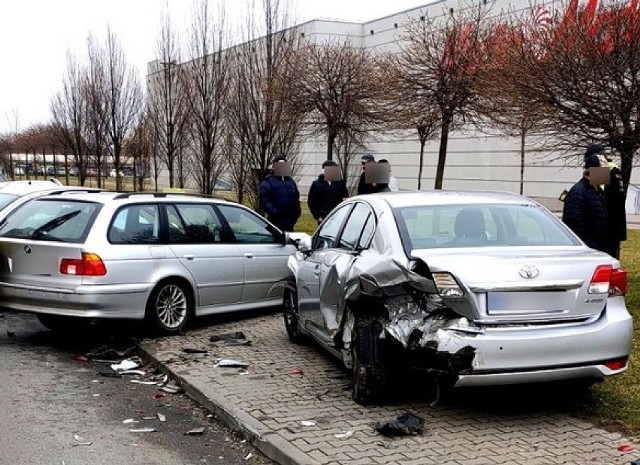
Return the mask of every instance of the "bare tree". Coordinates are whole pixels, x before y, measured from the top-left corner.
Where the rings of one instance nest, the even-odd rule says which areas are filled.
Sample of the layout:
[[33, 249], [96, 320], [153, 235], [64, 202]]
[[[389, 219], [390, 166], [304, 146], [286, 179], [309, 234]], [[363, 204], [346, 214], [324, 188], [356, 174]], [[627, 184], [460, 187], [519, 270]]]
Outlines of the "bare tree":
[[186, 82], [180, 63], [181, 59], [180, 41], [169, 15], [165, 14], [161, 21], [161, 25], [156, 45], [156, 70], [150, 77], [150, 89], [148, 97], [149, 120], [156, 149], [156, 155], [168, 171], [169, 179], [169, 186], [173, 188], [176, 184], [176, 174], [179, 187], [184, 187], [185, 177], [182, 157], [186, 141], [187, 125], [186, 94], [185, 90]]
[[586, 7], [579, 8], [577, 0], [571, 0], [566, 6], [564, 15], [555, 19], [551, 27], [537, 31], [527, 40], [514, 40], [510, 48], [512, 64], [505, 76], [517, 91], [521, 99], [540, 109], [547, 131], [556, 135], [557, 147], [568, 155], [577, 148], [583, 150], [586, 144], [597, 141], [610, 146], [620, 154], [622, 175], [626, 189], [630, 181], [635, 154], [640, 146], [640, 49], [637, 45], [640, 40], [640, 11], [635, 1], [626, 6], [616, 4], [605, 6], [596, 12], [595, 2], [589, 2]]
[[103, 80], [105, 101], [104, 126], [108, 144], [107, 148], [111, 156], [116, 175], [116, 190], [122, 190], [121, 166], [126, 162], [123, 155], [123, 145], [129, 134], [135, 127], [142, 105], [142, 92], [138, 76], [134, 68], [128, 63], [124, 52], [115, 34], [108, 28], [106, 39], [102, 51], [103, 64], [102, 69], [104, 76]]
[[369, 51], [360, 47], [354, 47], [348, 39], [341, 42], [330, 42], [323, 44], [308, 43], [294, 51], [290, 65], [283, 69], [282, 78], [278, 80], [284, 101], [288, 103], [291, 113], [301, 115], [312, 128], [312, 134], [324, 134], [327, 140], [327, 159], [332, 160], [337, 140], [341, 133], [350, 134], [342, 139], [354, 138], [359, 139], [385, 120], [384, 106], [382, 105], [383, 89], [375, 64], [374, 58]]
[[67, 56], [67, 67], [60, 90], [55, 93], [50, 105], [54, 130], [65, 147], [66, 151], [70, 152], [73, 158], [73, 162], [78, 171], [80, 185], [84, 186], [89, 158], [87, 143], [84, 137], [86, 133], [87, 100], [83, 88], [84, 82], [83, 73], [74, 56], [68, 51]]
[[206, 0], [201, 0], [194, 13], [189, 46], [190, 62], [185, 65], [185, 77], [188, 84], [187, 91], [188, 113], [190, 117], [190, 137], [193, 154], [193, 170], [201, 194], [212, 195], [216, 183], [227, 165], [224, 159], [224, 132], [226, 128], [225, 112], [229, 93], [230, 81], [228, 54], [222, 52], [226, 45], [225, 16], [223, 6], [214, 14], [210, 11]]
[[[436, 17], [422, 16], [409, 24], [400, 44], [401, 50], [397, 57], [397, 66], [403, 71], [397, 75], [408, 99], [415, 98], [416, 104], [423, 107], [423, 111], [417, 111], [411, 107], [411, 112], [418, 115], [416, 122], [418, 127], [422, 126], [421, 121], [429, 122], [432, 118], [434, 108], [439, 118], [440, 140], [437, 169], [435, 179], [435, 189], [442, 188], [449, 136], [450, 132], [473, 119], [476, 113], [474, 105], [477, 97], [476, 86], [478, 71], [489, 58], [483, 43], [492, 30], [487, 19], [488, 8], [483, 5], [477, 6], [473, 4], [459, 10], [451, 9]], [[429, 124], [425, 124], [424, 134], [428, 133]]]
[[234, 186], [244, 191], [253, 203], [257, 207], [257, 186], [267, 173], [270, 161], [274, 154], [280, 153], [288, 157], [295, 167], [297, 140], [302, 124], [302, 118], [287, 111], [287, 104], [278, 91], [278, 71], [290, 65], [293, 51], [297, 42], [295, 29], [288, 29], [290, 5], [287, 0], [247, 0], [247, 8], [252, 13], [246, 15], [247, 20], [242, 32], [244, 44], [231, 50], [230, 64], [233, 74], [232, 94], [228, 113], [231, 126], [238, 147], [245, 151], [246, 163], [233, 165], [242, 166], [251, 171], [245, 175], [233, 177], [250, 179], [250, 189], [245, 186]]
[[140, 117], [137, 124], [126, 142], [125, 148], [127, 153], [133, 164], [133, 190], [141, 192], [145, 190], [145, 181], [150, 171], [150, 167], [152, 160], [152, 136], [151, 125], [147, 113], [143, 113]]

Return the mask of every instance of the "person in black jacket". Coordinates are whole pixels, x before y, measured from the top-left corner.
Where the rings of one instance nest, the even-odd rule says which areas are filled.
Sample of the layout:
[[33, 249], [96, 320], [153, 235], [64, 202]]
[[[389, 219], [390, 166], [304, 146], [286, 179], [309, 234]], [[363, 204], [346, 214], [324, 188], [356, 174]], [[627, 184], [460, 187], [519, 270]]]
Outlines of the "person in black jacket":
[[364, 154], [361, 158], [362, 171], [359, 180], [357, 191], [358, 195], [366, 194], [374, 192], [374, 185], [365, 183], [365, 176], [366, 168], [367, 164], [371, 163], [375, 163], [375, 157], [371, 154]]
[[626, 199], [626, 195], [621, 171], [611, 158], [606, 155], [605, 156], [610, 172], [610, 183], [604, 187], [604, 198], [607, 215], [607, 224], [608, 226], [606, 238], [607, 239], [606, 252], [616, 259], [620, 259], [620, 243], [627, 239], [627, 230], [626, 209], [625, 205]]
[[590, 147], [585, 154], [585, 161], [583, 178], [572, 187], [565, 198], [562, 219], [565, 224], [588, 246], [594, 249], [606, 252], [607, 216], [603, 197], [597, 185], [592, 184], [590, 169], [601, 166], [596, 152], [594, 154]]
[[338, 164], [334, 161], [328, 160], [321, 165], [324, 171], [312, 184], [309, 191], [307, 200], [310, 212], [319, 224], [330, 212], [348, 196], [346, 184], [345, 180], [328, 180], [326, 171], [332, 167], [338, 168]]
[[300, 197], [297, 185], [290, 175], [290, 168], [285, 157], [281, 154], [273, 158], [273, 173], [268, 175], [259, 186], [259, 202], [268, 219], [276, 226], [283, 231], [293, 231], [295, 225], [301, 214]]

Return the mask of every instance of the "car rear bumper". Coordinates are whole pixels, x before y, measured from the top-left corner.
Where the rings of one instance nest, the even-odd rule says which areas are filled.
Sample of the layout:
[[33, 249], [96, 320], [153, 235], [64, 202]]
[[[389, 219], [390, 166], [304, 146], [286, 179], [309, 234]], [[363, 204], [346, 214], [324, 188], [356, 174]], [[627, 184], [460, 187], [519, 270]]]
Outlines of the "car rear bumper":
[[471, 369], [461, 373], [455, 386], [469, 386], [511, 384], [565, 380], [576, 378], [599, 378], [624, 372], [627, 366], [611, 369], [605, 365], [606, 361], [625, 359], [632, 350], [633, 327], [632, 320], [622, 301], [609, 306], [597, 320], [591, 323], [575, 324], [558, 327], [551, 326], [537, 327], [486, 328], [481, 334], [450, 334], [438, 348], [453, 353], [465, 347], [472, 347], [475, 352]]
[[73, 290], [65, 289], [39, 288], [30, 286], [2, 283], [0, 287], [0, 298], [3, 306], [10, 309], [27, 312], [66, 316], [93, 318], [143, 319], [148, 298], [153, 286], [149, 284], [85, 285], [77, 287]]

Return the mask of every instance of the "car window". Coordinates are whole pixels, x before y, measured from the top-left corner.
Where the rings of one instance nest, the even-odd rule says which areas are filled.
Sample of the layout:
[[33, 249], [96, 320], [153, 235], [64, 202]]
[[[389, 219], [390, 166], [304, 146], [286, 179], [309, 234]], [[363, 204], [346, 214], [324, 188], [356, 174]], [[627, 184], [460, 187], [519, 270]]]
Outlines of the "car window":
[[4, 209], [6, 207], [18, 198], [18, 196], [13, 194], [0, 193], [0, 210]]
[[154, 244], [159, 242], [159, 207], [155, 204], [134, 204], [122, 207], [116, 213], [109, 229], [107, 237], [112, 244]]
[[525, 205], [481, 204], [479, 205], [456, 205], [416, 206], [400, 208], [397, 216], [400, 229], [405, 231], [412, 249], [420, 249], [458, 247], [479, 247], [528, 245], [553, 246], [579, 245], [563, 227], [559, 220], [549, 213], [538, 207]]
[[206, 244], [219, 243], [223, 242], [223, 227], [212, 205], [208, 204], [179, 204], [167, 206], [167, 211], [169, 235], [169, 243]]
[[23, 238], [58, 242], [65, 242], [80, 243], [84, 241], [102, 205], [96, 203], [71, 200], [51, 200], [39, 199], [25, 204], [10, 215], [0, 227], [0, 237]]
[[325, 249], [330, 248], [335, 248], [337, 245], [336, 241], [342, 225], [347, 215], [352, 208], [352, 204], [349, 204], [342, 207], [332, 213], [321, 226], [314, 237], [313, 244], [313, 250]]
[[349, 216], [339, 240], [338, 248], [353, 250], [361, 246], [360, 240], [365, 226], [369, 217], [372, 213], [369, 207], [363, 203], [359, 202], [356, 205]]
[[358, 242], [358, 249], [364, 249], [368, 248], [375, 232], [375, 217], [372, 211], [367, 218], [361, 235]]
[[262, 218], [252, 212], [240, 207], [225, 205], [217, 205], [220, 211], [227, 221], [238, 243], [243, 244], [281, 243], [281, 239], [275, 228]]

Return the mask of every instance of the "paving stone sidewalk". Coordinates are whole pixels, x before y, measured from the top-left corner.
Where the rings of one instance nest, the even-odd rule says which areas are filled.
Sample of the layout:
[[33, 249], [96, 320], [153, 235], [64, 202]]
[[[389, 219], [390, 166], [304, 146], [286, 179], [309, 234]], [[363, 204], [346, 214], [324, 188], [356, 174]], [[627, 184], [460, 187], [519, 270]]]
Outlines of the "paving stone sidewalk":
[[[288, 341], [280, 315], [266, 315], [195, 329], [186, 335], [142, 341], [141, 348], [182, 381], [188, 393], [248, 436], [266, 454], [281, 464], [371, 465], [380, 464], [466, 464], [628, 464], [640, 456], [636, 444], [619, 434], [605, 431], [560, 411], [536, 409], [514, 411], [473, 408], [470, 402], [453, 401], [431, 407], [431, 396], [414, 396], [405, 402], [382, 406], [361, 407], [350, 399], [350, 376], [340, 365], [315, 346], [295, 346]], [[408, 410], [425, 419], [425, 431], [421, 435], [390, 439], [377, 434], [372, 427], [376, 421], [391, 419]], [[247, 346], [234, 346], [209, 342], [210, 335], [241, 330], [252, 343]], [[248, 373], [236, 368], [215, 367], [216, 360], [225, 358], [249, 363]], [[209, 354], [189, 355], [183, 352], [183, 348], [207, 349]], [[634, 446], [634, 452], [622, 455], [617, 448], [626, 444]], [[302, 426], [304, 420], [316, 421], [315, 426]]]

